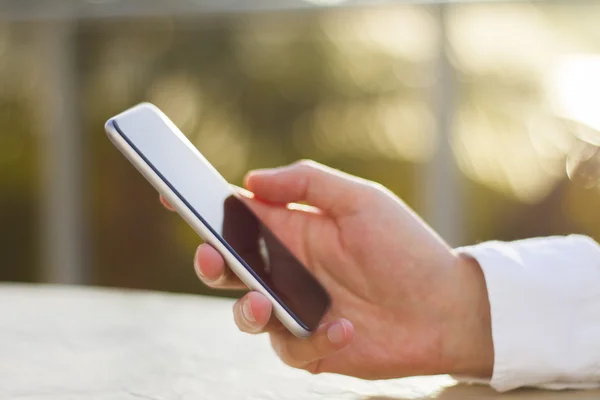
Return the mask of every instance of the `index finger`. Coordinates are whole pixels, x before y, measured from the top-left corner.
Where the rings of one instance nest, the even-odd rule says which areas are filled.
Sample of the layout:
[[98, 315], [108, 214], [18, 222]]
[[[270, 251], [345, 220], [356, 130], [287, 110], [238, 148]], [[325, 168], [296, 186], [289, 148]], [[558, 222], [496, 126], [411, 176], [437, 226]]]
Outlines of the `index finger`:
[[213, 288], [220, 289], [246, 289], [246, 287], [241, 281], [226, 265], [222, 256], [218, 251], [208, 244], [205, 243], [199, 246], [194, 257], [194, 268], [196, 273], [202, 282]]

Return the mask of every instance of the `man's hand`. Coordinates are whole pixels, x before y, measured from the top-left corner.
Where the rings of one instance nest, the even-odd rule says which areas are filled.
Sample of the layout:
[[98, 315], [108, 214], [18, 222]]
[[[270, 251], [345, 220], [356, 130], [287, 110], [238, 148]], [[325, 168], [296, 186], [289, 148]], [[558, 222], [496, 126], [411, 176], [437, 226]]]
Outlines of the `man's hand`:
[[[330, 372], [370, 379], [380, 379], [419, 375], [448, 374], [488, 377], [492, 375], [493, 357], [489, 303], [483, 275], [476, 261], [457, 254], [399, 199], [383, 187], [309, 161], [303, 161], [286, 167], [251, 172], [244, 183], [253, 196], [247, 203], [259, 217], [311, 271], [332, 296], [333, 304], [322, 326], [310, 339], [298, 339], [284, 329], [272, 315], [270, 302], [258, 292], [249, 292], [234, 304], [234, 318], [240, 330], [250, 333], [268, 332], [277, 355], [287, 364], [315, 373]], [[203, 282], [214, 288], [244, 288], [243, 284], [226, 267], [218, 251], [203, 243], [198, 249], [194, 259], [195, 270]], [[301, 201], [313, 207], [289, 205]]]

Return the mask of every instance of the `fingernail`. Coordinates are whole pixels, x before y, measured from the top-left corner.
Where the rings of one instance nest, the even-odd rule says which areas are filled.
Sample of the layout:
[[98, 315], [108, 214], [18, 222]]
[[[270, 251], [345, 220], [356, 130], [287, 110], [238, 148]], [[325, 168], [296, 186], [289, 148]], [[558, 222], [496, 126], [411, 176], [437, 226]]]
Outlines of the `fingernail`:
[[327, 329], [327, 334], [328, 338], [331, 343], [335, 344], [339, 344], [345, 341], [346, 335], [346, 328], [342, 322], [337, 322]]
[[242, 313], [245, 319], [250, 322], [254, 322], [256, 321], [254, 317], [249, 299], [247, 299], [243, 301], [242, 306]]
[[201, 270], [200, 266], [198, 262], [198, 256], [199, 248], [198, 248], [195, 253], [193, 263], [194, 268], [198, 275], [202, 277], [202, 278], [206, 278], [205, 277]]

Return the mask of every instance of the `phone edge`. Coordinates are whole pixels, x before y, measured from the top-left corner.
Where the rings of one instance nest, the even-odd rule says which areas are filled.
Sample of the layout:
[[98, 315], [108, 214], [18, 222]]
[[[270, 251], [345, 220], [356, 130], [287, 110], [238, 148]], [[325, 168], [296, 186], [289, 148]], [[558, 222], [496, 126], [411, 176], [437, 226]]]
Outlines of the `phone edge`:
[[114, 118], [110, 118], [105, 125], [105, 130], [110, 140], [131, 163], [169, 203], [177, 212], [204, 241], [215, 247], [224, 258], [226, 263], [245, 285], [252, 290], [260, 292], [271, 302], [274, 314], [287, 329], [298, 338], [305, 338], [310, 336], [312, 332], [301, 326], [256, 279], [239, 261], [231, 252], [189, 208], [158, 175], [121, 135], [114, 126]]

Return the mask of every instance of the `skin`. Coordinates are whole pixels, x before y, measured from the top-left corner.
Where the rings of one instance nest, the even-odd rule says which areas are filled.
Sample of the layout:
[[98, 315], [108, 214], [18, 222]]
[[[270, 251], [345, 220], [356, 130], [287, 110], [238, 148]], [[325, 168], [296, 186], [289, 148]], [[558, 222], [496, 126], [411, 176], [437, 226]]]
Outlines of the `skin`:
[[[303, 161], [284, 167], [250, 172], [246, 178], [244, 195], [248, 204], [259, 217], [310, 270], [332, 296], [333, 304], [320, 328], [308, 339], [297, 339], [271, 315], [271, 303], [258, 292], [249, 292], [236, 302], [233, 309], [234, 318], [240, 330], [252, 334], [267, 333], [278, 356], [288, 365], [315, 373], [328, 372], [368, 379], [384, 379], [420, 375], [452, 374], [486, 378], [492, 375], [493, 355], [489, 302], [484, 277], [476, 261], [454, 251], [408, 207], [396, 196], [380, 185], [354, 177], [310, 161]], [[226, 268], [222, 256], [208, 244], [201, 244], [194, 256], [194, 267], [200, 279], [213, 288], [244, 289], [244, 285]], [[172, 209], [166, 200], [160, 199], [167, 208]]]

